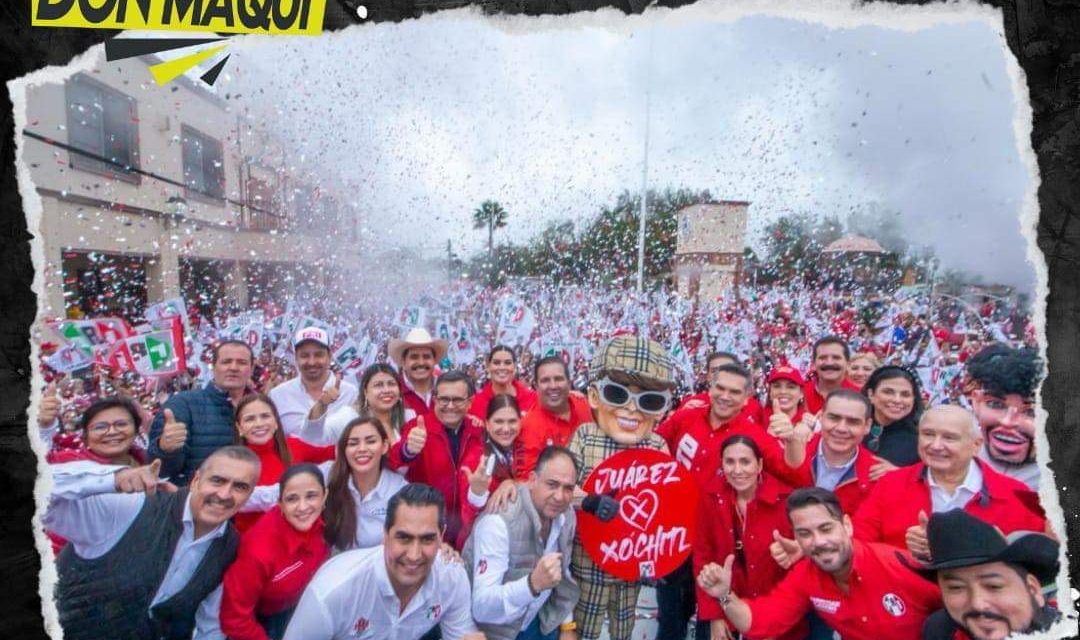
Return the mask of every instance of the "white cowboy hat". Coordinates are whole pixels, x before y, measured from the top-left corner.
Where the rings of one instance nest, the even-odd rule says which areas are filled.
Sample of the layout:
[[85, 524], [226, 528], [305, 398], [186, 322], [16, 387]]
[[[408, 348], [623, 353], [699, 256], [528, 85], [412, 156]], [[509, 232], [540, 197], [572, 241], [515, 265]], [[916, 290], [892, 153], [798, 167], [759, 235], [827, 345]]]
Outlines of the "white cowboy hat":
[[444, 358], [448, 350], [448, 341], [440, 339], [434, 339], [425, 328], [416, 327], [409, 330], [403, 339], [390, 339], [388, 346], [388, 356], [401, 367], [404, 352], [410, 348], [424, 347], [433, 349], [436, 363]]

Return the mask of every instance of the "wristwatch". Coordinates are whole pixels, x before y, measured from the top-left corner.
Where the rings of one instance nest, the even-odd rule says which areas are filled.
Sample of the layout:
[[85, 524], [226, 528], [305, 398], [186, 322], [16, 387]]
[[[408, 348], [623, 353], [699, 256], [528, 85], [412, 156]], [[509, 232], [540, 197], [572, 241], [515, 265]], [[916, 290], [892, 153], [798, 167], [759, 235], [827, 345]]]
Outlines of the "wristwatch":
[[574, 621], [564, 623], [560, 624], [559, 631], [572, 631], [577, 629], [577, 623]]
[[730, 589], [718, 599], [718, 601], [722, 608], [726, 608], [732, 601], [732, 593]]

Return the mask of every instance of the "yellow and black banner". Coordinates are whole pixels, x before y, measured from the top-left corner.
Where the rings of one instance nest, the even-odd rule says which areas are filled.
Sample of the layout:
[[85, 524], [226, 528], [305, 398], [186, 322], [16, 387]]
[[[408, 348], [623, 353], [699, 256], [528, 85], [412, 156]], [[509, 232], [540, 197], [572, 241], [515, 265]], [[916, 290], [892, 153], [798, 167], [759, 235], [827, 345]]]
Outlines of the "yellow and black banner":
[[322, 30], [326, 0], [32, 0], [32, 26], [53, 27], [166, 31], [192, 31], [245, 34], [298, 35], [318, 35]]

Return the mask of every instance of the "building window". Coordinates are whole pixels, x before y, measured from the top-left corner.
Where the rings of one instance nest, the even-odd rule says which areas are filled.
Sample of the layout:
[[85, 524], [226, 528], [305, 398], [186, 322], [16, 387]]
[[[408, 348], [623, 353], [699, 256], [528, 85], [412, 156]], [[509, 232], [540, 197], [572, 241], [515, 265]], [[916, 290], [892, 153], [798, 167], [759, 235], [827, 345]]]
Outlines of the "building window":
[[137, 103], [135, 99], [79, 73], [66, 83], [67, 125], [70, 146], [80, 151], [69, 151], [70, 163], [73, 168], [100, 173], [133, 183], [139, 183]]
[[203, 134], [185, 124], [182, 128], [182, 149], [184, 180], [188, 197], [224, 200], [225, 184], [223, 149], [221, 142]]

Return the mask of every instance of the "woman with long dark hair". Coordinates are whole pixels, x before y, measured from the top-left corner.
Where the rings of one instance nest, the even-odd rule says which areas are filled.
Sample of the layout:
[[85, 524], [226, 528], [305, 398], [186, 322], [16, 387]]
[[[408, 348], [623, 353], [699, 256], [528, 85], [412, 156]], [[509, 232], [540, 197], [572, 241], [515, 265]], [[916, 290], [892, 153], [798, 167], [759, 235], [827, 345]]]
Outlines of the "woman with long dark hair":
[[517, 378], [517, 357], [510, 347], [500, 344], [493, 347], [488, 354], [485, 363], [487, 380], [480, 390], [475, 394], [468, 412], [478, 418], [483, 419], [487, 416], [489, 403], [498, 395], [508, 395], [516, 400], [521, 415], [527, 412], [537, 403], [537, 393]]
[[323, 511], [327, 494], [322, 471], [310, 462], [289, 467], [278, 480], [279, 503], [243, 535], [234, 563], [225, 572], [219, 618], [222, 632], [231, 640], [280, 640], [302, 593], [318, 569], [329, 556], [329, 546], [323, 536], [324, 530]]
[[912, 372], [904, 367], [890, 365], [877, 368], [867, 380], [863, 393], [869, 398], [874, 409], [871, 429], [863, 442], [877, 457], [896, 467], [911, 465], [919, 462], [917, 447], [917, 423], [924, 409], [918, 380]]
[[379, 419], [369, 416], [354, 419], [347, 424], [338, 440], [336, 447], [337, 455], [328, 475], [327, 486], [328, 495], [325, 514], [325, 539], [337, 551], [378, 546], [382, 541], [386, 510], [389, 499], [408, 482], [399, 474], [385, 468], [385, 460], [390, 447], [389, 434]]

